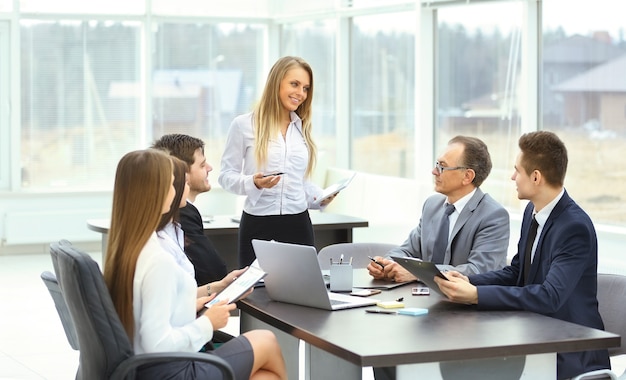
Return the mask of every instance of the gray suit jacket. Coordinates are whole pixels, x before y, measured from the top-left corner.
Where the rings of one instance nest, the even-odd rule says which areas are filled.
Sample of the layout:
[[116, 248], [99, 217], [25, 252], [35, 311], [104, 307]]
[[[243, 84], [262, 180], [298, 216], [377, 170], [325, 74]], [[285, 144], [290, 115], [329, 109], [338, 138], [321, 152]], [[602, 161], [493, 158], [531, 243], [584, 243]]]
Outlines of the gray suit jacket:
[[[503, 268], [506, 263], [510, 232], [510, 225], [508, 212], [490, 196], [477, 188], [475, 193], [460, 213], [452, 231], [444, 258], [444, 264], [437, 266], [442, 270], [456, 270], [466, 275], [482, 273]], [[432, 261], [433, 249], [440, 221], [444, 214], [446, 196], [438, 193], [429, 197], [424, 203], [421, 217], [418, 226], [412, 230], [407, 240], [400, 246], [390, 251], [388, 256], [402, 256], [419, 258], [425, 261]]]

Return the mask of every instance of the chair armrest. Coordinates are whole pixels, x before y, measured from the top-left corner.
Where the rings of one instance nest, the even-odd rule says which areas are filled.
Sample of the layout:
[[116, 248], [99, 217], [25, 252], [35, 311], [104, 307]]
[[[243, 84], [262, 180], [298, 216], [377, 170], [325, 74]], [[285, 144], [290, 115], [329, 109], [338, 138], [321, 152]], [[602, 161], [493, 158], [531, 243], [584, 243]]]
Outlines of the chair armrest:
[[222, 372], [224, 380], [235, 380], [234, 372], [229, 363], [220, 357], [212, 354], [206, 353], [168, 352], [162, 353], [155, 353], [134, 355], [121, 363], [114, 371], [110, 378], [112, 380], [122, 380], [129, 378], [134, 378], [134, 371], [139, 367], [146, 364], [155, 363], [160, 364], [177, 361], [185, 361], [204, 362], [213, 365]]
[[591, 371], [584, 373], [572, 378], [571, 380], [596, 380], [605, 379], [618, 380], [617, 375], [608, 369], [602, 369], [598, 370]]

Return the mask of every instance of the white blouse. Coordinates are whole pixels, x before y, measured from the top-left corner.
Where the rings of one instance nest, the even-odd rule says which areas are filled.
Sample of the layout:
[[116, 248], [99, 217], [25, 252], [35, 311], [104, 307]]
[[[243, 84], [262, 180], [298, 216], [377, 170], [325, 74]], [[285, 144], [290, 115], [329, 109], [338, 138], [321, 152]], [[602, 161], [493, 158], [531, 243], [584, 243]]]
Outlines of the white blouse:
[[196, 318], [196, 304], [197, 286], [195, 280], [176, 263], [173, 257], [162, 248], [156, 233], [153, 233], [139, 255], [135, 271], [133, 287], [133, 309], [135, 324], [134, 349], [137, 354], [146, 353], [171, 351], [186, 352], [198, 352], [204, 344], [211, 340], [213, 335], [213, 327], [210, 320], [204, 316]]
[[[230, 127], [221, 163], [221, 172], [218, 179], [219, 184], [226, 190], [239, 195], [246, 195], [243, 210], [248, 213], [256, 216], [267, 215], [298, 214], [309, 208], [321, 208], [312, 204], [314, 198], [321, 195], [322, 189], [304, 178], [309, 159], [309, 155], [306, 141], [302, 132], [302, 121], [295, 113], [291, 111], [291, 121], [284, 140], [280, 133], [269, 141], [267, 161], [265, 167], [259, 167], [255, 159], [254, 146], [255, 139], [252, 124], [252, 113], [241, 115], [234, 119]], [[284, 173], [277, 185], [270, 189], [258, 189], [253, 182], [253, 175], [258, 172], [268, 174], [280, 172]]]

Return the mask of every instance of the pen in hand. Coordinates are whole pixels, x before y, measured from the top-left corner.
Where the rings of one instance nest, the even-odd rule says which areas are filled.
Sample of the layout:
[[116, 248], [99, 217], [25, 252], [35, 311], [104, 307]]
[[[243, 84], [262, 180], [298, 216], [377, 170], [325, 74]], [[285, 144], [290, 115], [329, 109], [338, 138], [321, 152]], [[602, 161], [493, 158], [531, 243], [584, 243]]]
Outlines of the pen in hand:
[[367, 257], [373, 262], [379, 265], [380, 266], [382, 267], [380, 268], [384, 270], [385, 266], [380, 262], [374, 259], [373, 257], [369, 256]]

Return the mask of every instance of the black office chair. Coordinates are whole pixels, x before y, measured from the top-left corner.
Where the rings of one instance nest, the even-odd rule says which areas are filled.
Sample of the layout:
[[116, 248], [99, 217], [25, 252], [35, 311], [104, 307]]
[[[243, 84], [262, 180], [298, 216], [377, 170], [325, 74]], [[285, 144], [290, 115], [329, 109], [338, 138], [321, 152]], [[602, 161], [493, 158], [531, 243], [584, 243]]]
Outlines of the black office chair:
[[[40, 276], [47, 288], [54, 302], [58, 314], [62, 323], [66, 337], [71, 347], [75, 350], [79, 350], [78, 338], [76, 332], [72, 319], [64, 299], [55, 274], [49, 271], [44, 271]], [[51, 251], [51, 257], [55, 273], [58, 271], [57, 254], [59, 250]], [[70, 241], [64, 239], [58, 242], [59, 245], [70, 246], [72, 245]]]
[[41, 273], [41, 278], [46, 286], [54, 302], [56, 309], [61, 321], [67, 339], [72, 349], [79, 350], [79, 346], [77, 334], [66, 303], [64, 299], [56, 277], [54, 274], [49, 271], [45, 271]]
[[[174, 362], [187, 363], [191, 361], [208, 363], [218, 368], [225, 380], [234, 380], [234, 372], [228, 363], [221, 358], [214, 355], [203, 353], [187, 353], [173, 352], [135, 355], [130, 341], [120, 321], [109, 294], [98, 264], [88, 255], [67, 244], [54, 243], [49, 246], [56, 265], [57, 275], [62, 294], [76, 330], [80, 349], [79, 364], [76, 380], [99, 379], [138, 379], [147, 378], [146, 371], [151, 371], [153, 379], [155, 371], [161, 366], [165, 367]], [[187, 373], [184, 377], [189, 378]]]
[[[599, 309], [601, 315], [605, 326], [605, 331], [621, 335], [621, 346], [608, 349], [610, 356], [614, 356], [626, 354], [626, 276], [614, 274], [607, 274], [599, 273], [597, 294]], [[612, 371], [608, 370], [595, 370], [577, 376], [571, 380], [577, 380], [607, 378], [618, 380], [626, 380], [626, 370], [619, 376]]]
[[352, 259], [352, 264], [353, 268], [366, 268], [371, 261], [368, 257], [380, 256], [385, 257], [392, 248], [396, 248], [398, 245], [383, 243], [339, 243], [327, 246], [321, 249], [318, 254], [318, 259], [321, 269], [326, 270], [330, 268], [330, 258], [337, 262], [343, 253], [344, 260]]

